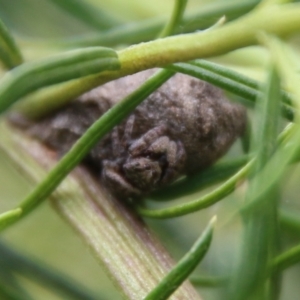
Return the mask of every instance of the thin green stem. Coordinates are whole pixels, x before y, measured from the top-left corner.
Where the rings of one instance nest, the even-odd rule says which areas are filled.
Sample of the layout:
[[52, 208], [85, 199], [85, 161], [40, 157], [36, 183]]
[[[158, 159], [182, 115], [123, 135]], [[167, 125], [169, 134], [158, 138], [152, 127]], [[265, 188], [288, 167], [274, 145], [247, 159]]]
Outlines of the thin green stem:
[[192, 62], [193, 63], [178, 63], [168, 66], [167, 68], [175, 71], [190, 75], [192, 76], [211, 83], [219, 87], [235, 94], [253, 102], [257, 96], [257, 90], [249, 86], [240, 83], [223, 75], [220, 75], [216, 72], [212, 70], [208, 70], [196, 65]]
[[[270, 265], [268, 275], [269, 276], [273, 275], [274, 273], [278, 273], [282, 272], [300, 262], [300, 245], [297, 245], [288, 250], [281, 254], [275, 257]], [[229, 280], [229, 276], [220, 277], [216, 276], [194, 276], [190, 279], [193, 284], [205, 287], [213, 287], [223, 285], [227, 281]]]
[[190, 278], [190, 280], [194, 285], [202, 287], [218, 287], [222, 285], [228, 281], [228, 277], [210, 276], [194, 276]]
[[[234, 300], [241, 300], [250, 296], [260, 299], [265, 292], [265, 281], [268, 271], [269, 263], [278, 251], [277, 246], [279, 234], [277, 220], [277, 205], [279, 192], [276, 185], [271, 185], [258, 199], [255, 194], [262, 189], [266, 184], [265, 179], [261, 177], [261, 171], [265, 166], [275, 151], [277, 144], [279, 118], [280, 92], [280, 81], [274, 66], [270, 66], [268, 79], [262, 90], [261, 101], [258, 101], [255, 110], [255, 123], [256, 127], [253, 131], [253, 136], [251, 144], [252, 151], [256, 154], [255, 164], [249, 177], [250, 181], [246, 196], [246, 205], [255, 201], [255, 205], [252, 205], [252, 210], [244, 211], [242, 215], [244, 223], [243, 241], [239, 259], [231, 281], [228, 298]], [[276, 277], [271, 277], [269, 293], [273, 295], [277, 294], [275, 282], [280, 286]], [[247, 276], [243, 276], [246, 272]]]
[[[281, 254], [275, 257], [270, 265], [269, 270], [268, 276], [270, 276], [275, 273], [279, 273], [282, 272], [300, 262], [300, 245], [297, 245], [288, 250]], [[196, 285], [206, 287], [214, 287], [222, 285], [227, 281], [229, 280], [229, 276], [220, 277], [216, 276], [194, 276], [191, 278], [191, 282]]]
[[141, 207], [136, 208], [139, 214], [145, 217], [155, 218], [159, 219], [179, 217], [187, 214], [195, 212], [199, 210], [210, 206], [220, 201], [225, 197], [235, 190], [238, 184], [242, 179], [246, 177], [250, 170], [253, 164], [253, 160], [252, 160], [242, 168], [234, 175], [219, 187], [197, 200], [164, 209], [160, 209], [152, 210]]
[[[40, 88], [64, 81], [90, 75], [108, 70], [116, 70], [120, 68], [119, 60], [115, 51], [109, 48], [93, 47], [94, 48], [89, 48], [71, 51], [45, 59], [24, 64], [7, 73], [0, 81], [0, 114], [2, 113], [23, 96]], [[31, 113], [35, 112], [33, 107], [30, 108]]]
[[[288, 4], [286, 5], [269, 7], [266, 9], [256, 10], [232, 22], [226, 24], [213, 30], [181, 35], [173, 36], [136, 45], [125, 49], [119, 52], [120, 59], [122, 63], [123, 70], [128, 69], [137, 69], [141, 70], [152, 67], [165, 65], [176, 62], [190, 60], [202, 57], [206, 57], [220, 55], [232, 50], [252, 45], [257, 44], [257, 35], [259, 31], [264, 31], [281, 36], [285, 36], [297, 32], [300, 28], [300, 22], [299, 18], [300, 8], [300, 4]], [[135, 66], [131, 65], [133, 60], [135, 60]], [[274, 24], [274, 17], [276, 21]]]
[[281, 226], [285, 229], [298, 235], [300, 232], [300, 223], [299, 216], [298, 212], [293, 211], [285, 209], [281, 209], [279, 212], [279, 215]]
[[163, 300], [168, 299], [175, 290], [181, 285], [184, 280], [186, 280], [191, 273], [197, 266], [203, 258], [209, 248], [212, 238], [214, 225], [216, 221], [216, 217], [213, 218], [205, 229], [202, 234], [192, 247], [177, 264], [155, 288], [146, 296], [144, 300]]
[[173, 11], [171, 17], [169, 21], [163, 29], [161, 33], [159, 34], [158, 38], [163, 38], [168, 36], [172, 34], [175, 30], [182, 18], [187, 2], [187, 0], [174, 0], [175, 4], [174, 5]]
[[[193, 61], [189, 63], [178, 63], [168, 66], [167, 68], [174, 71], [179, 72], [204, 80], [232, 93], [249, 101], [254, 102], [261, 96], [261, 92], [259, 88], [261, 84], [258, 82], [222, 66], [206, 61], [201, 60], [201, 65], [198, 60], [197, 64]], [[281, 108], [283, 116], [289, 120], [293, 120], [294, 114], [294, 109], [290, 106], [291, 100], [291, 96], [286, 93], [287, 92], [282, 91], [283, 99], [284, 103], [281, 104]]]
[[[256, 90], [260, 90], [262, 83], [249, 77], [218, 64], [205, 60], [197, 60], [190, 62], [192, 64], [213, 72], [220, 75], [224, 76], [226, 78], [231, 79], [237, 83], [240, 83], [250, 88], [252, 88]], [[283, 91], [281, 91], [282, 99], [282, 101], [289, 105], [292, 103], [292, 98], [287, 92]]]
[[206, 60], [198, 59], [200, 60], [195, 60], [190, 62], [191, 64], [199, 67], [213, 72], [217, 74], [222, 75], [227, 78], [230, 79], [234, 80], [235, 82], [240, 83], [251, 88], [258, 89], [260, 88], [261, 84], [255, 80], [242, 74], [220, 65]]
[[260, 173], [260, 177], [264, 184], [261, 188], [256, 190], [253, 198], [254, 200], [243, 208], [243, 211], [251, 210], [260, 200], [264, 193], [269, 190], [272, 186], [276, 185], [284, 173], [289, 164], [299, 158], [300, 140], [300, 132], [298, 124], [300, 120], [298, 112], [299, 107], [300, 91], [297, 87], [297, 85], [300, 79], [294, 64], [289, 61], [290, 56], [287, 56], [287, 52], [283, 49], [287, 46], [275, 38], [265, 37], [265, 42], [271, 51], [277, 66], [283, 76], [282, 76], [285, 81], [290, 84], [289, 89], [294, 96], [296, 107], [297, 108], [295, 118], [296, 124], [289, 127], [285, 133], [281, 138], [284, 142], [279, 146], [269, 161]]
[[[141, 207], [137, 207], [137, 211], [142, 215], [146, 217], [163, 219], [164, 218], [169, 218], [181, 216], [198, 210], [209, 206], [223, 199], [223, 197], [227, 195], [236, 188], [237, 184], [245, 177], [248, 175], [255, 162], [255, 158], [250, 161], [235, 174], [219, 187], [210, 193], [207, 194], [199, 199], [194, 201], [169, 208], [163, 209], [152, 210]], [[297, 127], [293, 124], [288, 124], [278, 137], [277, 142], [282, 146], [286, 145], [288, 138], [297, 132]], [[220, 177], [224, 171], [222, 167], [225, 167], [225, 171], [226, 173], [227, 166], [220, 163], [220, 166], [217, 165], [206, 171], [203, 173], [209, 176], [210, 172], [213, 176], [213, 180], [218, 178], [217, 175], [219, 174], [214, 175], [215, 172], [221, 171]], [[185, 191], [183, 184], [179, 180], [178, 185], [178, 195], [182, 195], [181, 192], [181, 187]], [[166, 200], [168, 200], [171, 195], [175, 198], [177, 196], [166, 190]], [[242, 162], [243, 164], [243, 159], [239, 163], [238, 159], [236, 162], [238, 166]], [[174, 185], [174, 189], [176, 192], [176, 182]], [[164, 193], [162, 193], [162, 199], [164, 199]], [[198, 182], [199, 186], [201, 187], [201, 182]], [[208, 177], [208, 183], [210, 182]], [[233, 168], [235, 167], [233, 163]]]
[[[52, 195], [50, 201], [53, 207], [91, 251], [95, 259], [95, 263], [99, 264], [121, 294], [124, 299], [139, 300], [144, 298], [168, 273], [175, 264], [158, 239], [153, 235], [153, 231], [148, 229], [147, 225], [137, 216], [131, 208], [122, 201], [111, 196], [103, 184], [83, 166], [78, 166], [65, 180]], [[31, 183], [38, 183], [56, 163], [56, 159], [51, 151], [44, 146], [15, 128], [4, 123], [0, 128], [0, 152], [9, 162], [21, 172], [23, 177]], [[177, 300], [200, 300], [200, 296], [188, 282], [184, 282], [170, 299]]]
[[4, 213], [0, 214], [0, 230], [7, 227], [11, 224], [15, 222], [15, 220], [19, 218], [22, 214], [23, 212], [22, 208], [18, 208], [20, 207], [17, 208]]
[[300, 245], [298, 245], [290, 249], [276, 257], [271, 266], [271, 268], [272, 272], [276, 273], [281, 272], [290, 267], [300, 262]]
[[12, 36], [1, 20], [0, 21], [0, 58], [4, 65], [9, 69], [13, 68], [21, 64], [23, 61], [21, 53], [14, 40]]
[[[70, 47], [105, 46], [111, 47], [122, 44], [135, 44], [155, 39], [163, 27], [167, 20], [157, 17], [152, 19], [129, 23], [114, 27], [111, 29], [87, 36], [79, 37], [70, 39], [66, 39], [62, 41], [52, 41], [52, 44], [59, 44], [63, 46]], [[176, 33], [185, 33], [205, 29], [211, 26], [222, 16], [226, 15], [228, 21], [232, 20], [248, 12], [256, 6], [259, 0], [246, 0], [242, 2], [238, 0], [233, 0], [224, 2], [223, 0], [205, 5], [183, 18], [180, 29], [177, 30]]]
[[281, 36], [285, 36], [297, 32], [300, 28], [300, 3], [277, 6], [273, 6], [266, 9], [256, 10], [234, 21], [210, 31], [199, 32], [188, 34], [173, 36], [144, 43], [132, 46], [118, 52], [120, 63], [122, 67], [120, 71], [112, 72], [89, 77], [81, 80], [76, 80], [64, 85], [38, 93], [33, 97], [34, 101], [30, 103], [31, 107], [35, 101], [39, 102], [43, 102], [46, 107], [49, 107], [53, 101], [70, 100], [90, 89], [111, 80], [147, 69], [161, 66], [165, 66], [173, 63], [191, 60], [199, 58], [220, 55], [239, 48], [257, 44], [257, 33], [263, 31], [271, 33]]
[[17, 208], [22, 209], [22, 214], [18, 215], [13, 219], [9, 218], [9, 224], [7, 223], [7, 219], [5, 214], [0, 215], [1, 225], [2, 229], [6, 226], [15, 222], [29, 213], [52, 193], [61, 182], [76, 165], [80, 163], [94, 145], [108, 132], [125, 117], [139, 104], [156, 89], [174, 74], [173, 72], [166, 70], [162, 70], [148, 79], [143, 85], [108, 111], [89, 128], [73, 146], [62, 158], [58, 164], [49, 172], [47, 177], [25, 198]]
[[243, 156], [236, 159], [232, 159], [219, 162], [209, 168], [198, 173], [193, 175], [187, 176], [179, 180], [167, 187], [160, 189], [156, 192], [151, 193], [149, 199], [156, 201], [170, 201], [176, 198], [197, 192], [209, 186], [213, 185], [222, 181], [230, 177], [249, 161], [249, 156]]

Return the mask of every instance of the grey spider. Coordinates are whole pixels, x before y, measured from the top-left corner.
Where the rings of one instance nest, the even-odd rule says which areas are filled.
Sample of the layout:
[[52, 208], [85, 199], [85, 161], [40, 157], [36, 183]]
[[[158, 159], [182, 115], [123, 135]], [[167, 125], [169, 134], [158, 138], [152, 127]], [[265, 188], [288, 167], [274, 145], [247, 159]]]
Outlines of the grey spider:
[[[100, 178], [113, 194], [123, 198], [137, 198], [169, 184], [181, 176], [203, 170], [212, 164], [226, 152], [237, 137], [244, 132], [246, 121], [246, 110], [240, 105], [232, 103], [225, 98], [221, 90], [205, 82], [183, 74], [176, 74], [152, 94], [140, 105], [133, 111], [131, 115], [104, 137], [91, 151], [86, 160], [100, 174]], [[140, 86], [155, 70], [148, 70], [113, 81], [90, 91], [76, 99], [66, 106], [58, 111], [37, 122], [29, 122], [28, 132], [62, 154], [66, 152], [94, 121], [117, 102]]]

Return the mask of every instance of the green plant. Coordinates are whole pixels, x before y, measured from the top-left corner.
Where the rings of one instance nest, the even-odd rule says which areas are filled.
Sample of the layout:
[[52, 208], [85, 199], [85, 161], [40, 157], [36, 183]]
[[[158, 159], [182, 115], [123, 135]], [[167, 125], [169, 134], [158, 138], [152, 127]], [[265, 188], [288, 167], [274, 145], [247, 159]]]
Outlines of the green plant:
[[[193, 278], [193, 282], [205, 286], [214, 286], [213, 292], [203, 298], [248, 299], [280, 299], [282, 271], [300, 261], [299, 246], [291, 247], [287, 240], [289, 231], [299, 232], [299, 218], [293, 216], [284, 205], [282, 188], [278, 185], [299, 160], [299, 88], [299, 61], [296, 42], [288, 42], [287, 38], [300, 32], [300, 5], [281, 0], [212, 2], [209, 6], [193, 3], [197, 8], [192, 15], [185, 14], [186, 1], [176, 0], [170, 21], [158, 18], [127, 23], [121, 18], [107, 14], [105, 10], [86, 1], [48, 0], [44, 5], [54, 8], [53, 13], [63, 13], [62, 22], [71, 16], [76, 22], [76, 27], [85, 33], [81, 37], [56, 39], [27, 40], [19, 34], [15, 42], [6, 26], [0, 22], [0, 58], [3, 65], [3, 75], [0, 81], [0, 111], [3, 115], [9, 109], [32, 118], [38, 118], [56, 109], [87, 90], [114, 79], [149, 68], [164, 67], [143, 85], [95, 122], [65, 156], [57, 163], [51, 151], [9, 125], [4, 118], [0, 128], [0, 153], [30, 181], [38, 184], [20, 203], [0, 215], [0, 228], [7, 231], [49, 197], [53, 206], [91, 249], [98, 263], [103, 266], [125, 299], [200, 299], [193, 286], [183, 282], [197, 266], [209, 248], [215, 220], [210, 222], [202, 236], [176, 265], [148, 228], [136, 215], [163, 219], [189, 215], [219, 202], [221, 206], [217, 211], [221, 219], [217, 232], [233, 232], [238, 229], [242, 237], [241, 247], [235, 235], [236, 242], [230, 251], [237, 254], [224, 256], [234, 267], [225, 269], [212, 258], [203, 263], [203, 269], [213, 268], [215, 276]], [[152, 208], [137, 205], [130, 207], [108, 196], [102, 186], [81, 166], [72, 171], [98, 140], [102, 137], [134, 109], [148, 95], [175, 73], [180, 72], [211, 82], [229, 92], [231, 98], [249, 106], [251, 130], [243, 137], [243, 152], [238, 159], [225, 159], [204, 172], [179, 180], [166, 189], [156, 192], [146, 201]], [[35, 294], [16, 275], [38, 282], [71, 299], [106, 299], [105, 295], [91, 293], [57, 274], [47, 266], [42, 267], [38, 262], [31, 260], [1, 244], [0, 296], [4, 299], [35, 299]], [[259, 74], [267, 73], [266, 80], [255, 80], [224, 66], [233, 57], [235, 66], [247, 71], [246, 65], [256, 50], [267, 59], [264, 66], [259, 65]], [[181, 242], [169, 241], [171, 250], [186, 246], [179, 227], [197, 228], [199, 221], [180, 225], [176, 219], [171, 228], [155, 221], [153, 227], [161, 226], [158, 233], [164, 237], [175, 235]], [[167, 209], [161, 201], [172, 200], [179, 197], [190, 198], [178, 204], [167, 203]], [[22, 58], [22, 54], [31, 49], [41, 58]], [[217, 63], [200, 59], [224, 54]], [[221, 238], [224, 248], [229, 249], [228, 242]], [[202, 218], [208, 219], [211, 212], [205, 211]], [[241, 49], [249, 46], [260, 46], [249, 50]], [[43, 46], [49, 53], [43, 56]], [[288, 300], [288, 292], [281, 295]], [[9, 11], [9, 5], [0, 2]], [[235, 227], [229, 231], [228, 224]], [[186, 34], [176, 34], [182, 30]]]

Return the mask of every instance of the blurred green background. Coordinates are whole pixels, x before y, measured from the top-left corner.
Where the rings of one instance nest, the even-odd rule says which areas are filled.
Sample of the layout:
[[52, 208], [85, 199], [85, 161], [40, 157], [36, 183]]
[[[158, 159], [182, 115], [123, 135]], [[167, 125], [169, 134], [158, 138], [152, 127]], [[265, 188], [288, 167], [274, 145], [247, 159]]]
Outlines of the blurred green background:
[[[73, 278], [91, 290], [102, 293], [106, 299], [120, 299], [118, 294], [86, 248], [68, 226], [60, 218], [51, 207], [49, 203], [44, 203], [34, 213], [3, 233], [3, 240], [21, 252], [42, 262]], [[200, 212], [173, 220], [157, 221], [149, 221], [150, 226], [162, 237], [165, 245], [176, 259], [180, 258], [189, 248], [199, 235], [203, 228], [214, 214], [218, 214], [218, 225], [212, 247], [204, 261], [199, 268], [202, 273], [218, 275], [223, 274], [230, 268], [235, 256], [235, 242], [238, 237], [240, 222], [235, 222], [223, 227], [237, 206], [242, 189], [238, 191], [220, 203]], [[71, 37], [94, 33], [98, 31], [88, 26], [56, 5], [54, 0], [0, 0], [0, 17], [3, 21], [12, 31], [25, 56], [29, 60], [47, 55], [58, 50], [45, 45], [41, 40]], [[85, 1], [108, 12], [112, 16], [123, 22], [128, 22], [156, 17], [169, 16], [173, 6], [173, 0], [153, 0], [149, 1], [131, 0], [126, 1], [116, 0], [89, 0]], [[7, 159], [0, 151], [0, 211], [3, 212], [13, 207], [30, 191], [31, 187], [13, 166], [9, 164]], [[265, 52], [257, 47], [252, 47], [215, 59], [215, 60], [257, 79], [264, 79], [263, 65], [265, 60]], [[291, 167], [291, 171], [287, 177], [282, 198], [286, 204], [295, 209], [299, 209], [298, 185], [300, 169]], [[284, 273], [284, 286], [281, 299], [288, 300], [295, 300], [300, 293], [299, 279], [300, 269], [295, 266]], [[24, 285], [28, 287], [34, 298], [46, 300], [65, 299], [61, 296], [56, 296], [40, 286], [23, 280]], [[214, 290], [207, 288], [200, 288], [201, 293], [204, 299], [221, 299], [222, 290]], [[211, 1], [190, 0], [188, 4], [187, 12], [215, 1]], [[293, 245], [299, 242], [299, 238], [289, 234], [286, 239], [286, 245]], [[240, 146], [239, 141], [227, 156], [233, 156], [240, 152]], [[191, 199], [199, 195], [190, 195]]]

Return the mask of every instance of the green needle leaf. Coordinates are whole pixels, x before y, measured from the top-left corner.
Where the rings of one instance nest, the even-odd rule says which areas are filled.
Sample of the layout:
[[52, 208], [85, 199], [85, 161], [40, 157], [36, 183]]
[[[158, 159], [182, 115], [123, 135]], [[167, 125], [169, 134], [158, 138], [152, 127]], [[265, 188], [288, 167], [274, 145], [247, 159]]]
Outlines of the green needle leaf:
[[[280, 93], [280, 82], [274, 67], [270, 67], [268, 83], [265, 85], [261, 100], [257, 102], [256, 113], [254, 136], [252, 143], [252, 151], [257, 154], [253, 170], [257, 174], [250, 174], [255, 176], [250, 182], [246, 197], [248, 202], [256, 201], [251, 210], [243, 211], [245, 227], [241, 252], [229, 291], [228, 299], [237, 300], [247, 299], [251, 295], [260, 299], [262, 294], [264, 293], [265, 279], [268, 272], [269, 262], [277, 251], [276, 247], [278, 234], [277, 229], [277, 221], [276, 208], [278, 195], [278, 191], [276, 187], [272, 185], [256, 200], [256, 193], [262, 189], [266, 184], [260, 173], [274, 152], [277, 145]], [[270, 287], [270, 292], [275, 292]], [[271, 285], [273, 288], [273, 281]]]
[[173, 72], [166, 70], [161, 70], [151, 77], [135, 91], [113, 107], [92, 125], [73, 146], [68, 153], [66, 153], [55, 167], [49, 172], [47, 177], [29, 194], [19, 206], [22, 210], [22, 215], [16, 215], [14, 219], [10, 218], [10, 224], [7, 223], [6, 213], [0, 215], [0, 228], [2, 228], [17, 221], [35, 208], [39, 204], [50, 195], [61, 182], [76, 165], [82, 161], [82, 160], [98, 141], [110, 130], [117, 124], [123, 120], [130, 112], [148, 96], [174, 74]]
[[213, 185], [222, 181], [233, 175], [235, 173], [249, 161], [249, 156], [242, 156], [242, 157], [235, 159], [228, 160], [219, 162], [207, 169], [200, 172], [183, 178], [168, 186], [157, 191], [152, 193], [149, 197], [151, 200], [158, 201], [170, 201], [183, 196], [197, 192], [209, 186]]
[[190, 280], [194, 286], [195, 285], [201, 287], [218, 287], [225, 284], [228, 279], [227, 277], [215, 276], [194, 276], [190, 278]]
[[[220, 65], [203, 60], [197, 60], [189, 63], [178, 63], [168, 66], [167, 68], [174, 71], [183, 73], [206, 81], [223, 89], [252, 102], [254, 102], [260, 97], [261, 93], [260, 89], [261, 83], [243, 75], [237, 72], [231, 70]], [[281, 104], [282, 114], [289, 120], [293, 120], [294, 114], [294, 110], [291, 104], [291, 96], [285, 92], [281, 91], [283, 104]]]
[[187, 2], [187, 0], [173, 0], [176, 2], [175, 3], [171, 18], [162, 31], [159, 35], [159, 38], [162, 38], [170, 35], [174, 32], [176, 28], [179, 24], [182, 18]]
[[252, 205], [256, 205], [260, 200], [264, 193], [277, 183], [280, 179], [285, 171], [288, 164], [299, 157], [300, 141], [300, 132], [298, 123], [300, 122], [298, 111], [298, 107], [300, 102], [300, 91], [297, 87], [300, 79], [294, 64], [290, 62], [291, 53], [287, 53], [283, 50], [288, 50], [287, 46], [275, 38], [265, 37], [265, 41], [275, 58], [274, 60], [279, 69], [283, 79], [289, 84], [290, 84], [289, 89], [294, 96], [294, 106], [297, 108], [295, 118], [296, 125], [289, 126], [284, 139], [280, 146], [260, 173], [260, 176], [264, 184], [261, 188], [256, 190], [253, 199], [257, 199], [248, 204], [243, 210], [247, 210], [251, 209]]
[[116, 52], [112, 49], [99, 47], [93, 47], [84, 49], [71, 51], [38, 61], [31, 62], [23, 64], [9, 72], [0, 80], [0, 114], [2, 113], [23, 96], [40, 88], [65, 81], [82, 77], [108, 70], [116, 70], [120, 68], [120, 66]]
[[13, 68], [17, 66], [23, 62], [23, 60], [20, 51], [15, 43], [15, 42], [12, 36], [1, 20], [0, 21], [0, 58], [4, 65], [9, 69]]
[[282, 209], [279, 211], [279, 215], [281, 226], [283, 229], [287, 230], [292, 233], [299, 235], [300, 233], [300, 221], [298, 212], [293, 210]]
[[[191, 177], [191, 184], [189, 181], [190, 176], [183, 179], [162, 190], [162, 194], [153, 192], [154, 200], [162, 201], [165, 200], [171, 200], [177, 197], [185, 195], [189, 192], [190, 187], [192, 192], [198, 190], [208, 185], [216, 183], [220, 180], [225, 179], [238, 169], [238, 171], [219, 187], [197, 200], [163, 209], [149, 209], [139, 206], [135, 208], [142, 216], [157, 219], [172, 218], [182, 216], [208, 207], [220, 201], [234, 190], [238, 185], [251, 171], [254, 165], [255, 159], [254, 157], [249, 163], [247, 157], [243, 157], [233, 161], [219, 163], [204, 171]], [[278, 144], [282, 144], [294, 131], [294, 126], [287, 125], [278, 137]], [[300, 228], [300, 224], [294, 226]], [[247, 210], [247, 207], [242, 209]]]
[[275, 258], [271, 266], [271, 270], [275, 273], [281, 272], [282, 271], [300, 262], [300, 245], [298, 245], [294, 247], [281, 254]]
[[146, 296], [144, 300], [164, 300], [169, 298], [172, 294], [188, 277], [191, 273], [197, 266], [203, 258], [209, 248], [212, 239], [214, 226], [217, 217], [213, 217], [198, 240], [195, 243], [191, 249], [184, 256], [178, 263], [160, 283]]
[[[281, 272], [296, 264], [300, 262], [300, 245], [297, 245], [288, 250], [274, 258], [271, 264], [268, 276]], [[229, 280], [229, 276], [225, 276], [221, 277], [217, 276], [194, 276], [190, 278], [190, 279], [193, 284], [198, 286], [207, 287], [214, 287], [223, 285]]]
[[236, 174], [231, 177], [224, 183], [219, 187], [197, 200], [163, 209], [157, 209], [153, 210], [140, 207], [136, 208], [139, 214], [146, 217], [159, 219], [179, 217], [190, 213], [195, 212], [201, 209], [206, 208], [220, 201], [225, 197], [234, 191], [240, 181], [247, 176], [253, 164], [253, 160], [252, 160], [239, 170]]
[[[60, 44], [64, 46], [72, 47], [85, 46], [83, 47], [101, 45], [110, 47], [122, 44], [134, 44], [151, 40], [157, 36], [166, 22], [164, 19], [153, 18], [127, 24], [123, 24], [101, 32], [87, 36], [57, 41], [53, 41], [53, 43]], [[226, 15], [227, 20], [235, 19], [248, 12], [256, 6], [259, 0], [251, 0], [239, 1], [235, 0], [229, 1], [219, 1], [205, 5], [183, 18], [182, 25], [180, 28], [180, 33], [185, 33], [205, 29], [211, 26], [222, 16]], [[58, 2], [60, 0], [54, 0]]]
[[122, 68], [120, 71], [80, 79], [64, 84], [57, 89], [57, 87], [52, 87], [41, 93], [35, 95], [39, 100], [43, 100], [47, 104], [60, 97], [72, 99], [102, 83], [106, 82], [110, 79], [132, 74], [146, 69], [161, 66], [165, 66], [176, 62], [192, 60], [196, 58], [220, 55], [239, 48], [257, 44], [257, 33], [263, 31], [273, 33], [282, 36], [290, 35], [298, 31], [300, 27], [300, 21], [299, 17], [300, 9], [300, 4], [289, 4], [280, 6], [280, 10], [277, 6], [263, 10], [253, 11], [246, 16], [237, 20], [211, 30], [189, 34], [182, 34], [152, 41], [147, 43], [142, 43], [128, 47], [118, 52], [119, 57]]
[[0, 215], [0, 230], [1, 230], [6, 227], [13, 223], [14, 221], [20, 217], [22, 213], [22, 209], [21, 208], [18, 208], [11, 210]]

